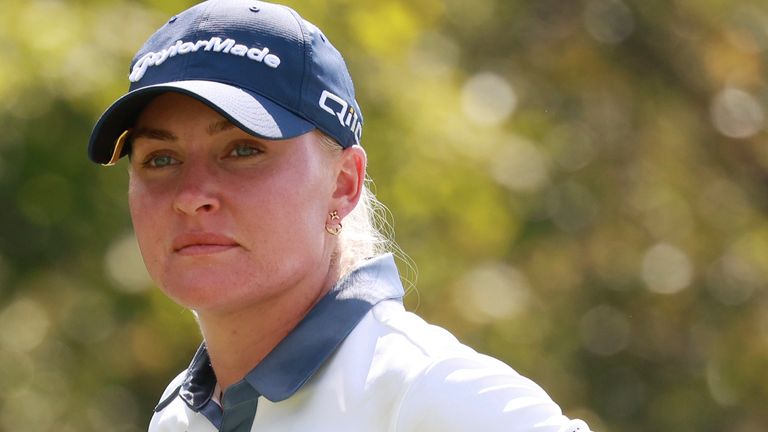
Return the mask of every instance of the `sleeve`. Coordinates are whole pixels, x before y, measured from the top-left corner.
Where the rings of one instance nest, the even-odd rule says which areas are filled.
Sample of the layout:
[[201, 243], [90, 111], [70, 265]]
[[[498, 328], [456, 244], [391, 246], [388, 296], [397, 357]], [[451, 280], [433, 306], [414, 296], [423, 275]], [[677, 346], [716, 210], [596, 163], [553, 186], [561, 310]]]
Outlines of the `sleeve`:
[[496, 432], [590, 432], [589, 427], [582, 420], [572, 420], [564, 416], [560, 408], [546, 393], [543, 389], [529, 379], [522, 376], [505, 364], [489, 357], [477, 354], [477, 358], [452, 358], [436, 362], [413, 381], [402, 400], [396, 423], [396, 432], [448, 432], [473, 431]]

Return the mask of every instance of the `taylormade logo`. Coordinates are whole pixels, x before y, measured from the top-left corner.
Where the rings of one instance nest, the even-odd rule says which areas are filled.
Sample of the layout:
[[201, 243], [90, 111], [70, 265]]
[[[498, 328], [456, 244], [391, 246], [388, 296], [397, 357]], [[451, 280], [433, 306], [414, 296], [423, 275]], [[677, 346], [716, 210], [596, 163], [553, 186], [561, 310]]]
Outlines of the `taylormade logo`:
[[160, 65], [168, 59], [176, 56], [196, 52], [201, 49], [205, 52], [214, 52], [246, 57], [254, 61], [262, 63], [272, 68], [276, 68], [280, 65], [281, 59], [276, 55], [270, 53], [267, 47], [261, 49], [253, 47], [249, 49], [246, 45], [238, 44], [235, 40], [228, 38], [223, 40], [219, 37], [213, 37], [208, 40], [199, 40], [196, 42], [184, 42], [180, 40], [173, 45], [158, 52], [150, 52], [141, 57], [133, 66], [129, 79], [132, 82], [136, 82], [142, 79], [149, 67]]

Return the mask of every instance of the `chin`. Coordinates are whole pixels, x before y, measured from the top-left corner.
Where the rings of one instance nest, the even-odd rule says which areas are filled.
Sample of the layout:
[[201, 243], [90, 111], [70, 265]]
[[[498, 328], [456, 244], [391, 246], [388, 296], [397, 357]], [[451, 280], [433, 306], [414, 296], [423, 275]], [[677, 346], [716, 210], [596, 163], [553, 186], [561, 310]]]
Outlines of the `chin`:
[[305, 256], [282, 259], [280, 263], [251, 260], [170, 260], [153, 276], [164, 293], [176, 303], [186, 308], [199, 311], [210, 310], [232, 310], [263, 303], [288, 292], [290, 287], [300, 286], [309, 279], [314, 279], [312, 275], [317, 273], [318, 259], [309, 259]]
[[[252, 266], [244, 268], [240, 266], [197, 266], [193, 268], [176, 269], [165, 273], [160, 282], [161, 290], [171, 299], [178, 304], [186, 308], [197, 311], [214, 310], [224, 311], [237, 309], [267, 301], [282, 291], [286, 285], [291, 283], [291, 278], [280, 278], [275, 271], [257, 269]], [[285, 283], [277, 283], [278, 279]]]
[[173, 270], [166, 272], [159, 279], [158, 285], [165, 295], [178, 304], [186, 308], [194, 310], [201, 310], [218, 307], [228, 303], [245, 301], [244, 295], [254, 296], [257, 290], [255, 286], [244, 286], [244, 280], [237, 283], [231, 280], [232, 272], [214, 271], [210, 268], [202, 266], [198, 268]]

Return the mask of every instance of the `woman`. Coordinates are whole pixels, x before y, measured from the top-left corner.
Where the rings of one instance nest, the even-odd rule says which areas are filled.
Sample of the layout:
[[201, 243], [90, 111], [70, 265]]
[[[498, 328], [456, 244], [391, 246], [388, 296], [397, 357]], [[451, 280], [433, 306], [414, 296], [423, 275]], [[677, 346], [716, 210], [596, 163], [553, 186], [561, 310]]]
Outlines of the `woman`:
[[205, 340], [187, 369], [171, 382], [156, 408], [149, 431], [518, 431], [565, 432], [590, 430], [581, 420], [568, 420], [540, 387], [497, 360], [473, 352], [447, 333], [402, 310], [403, 291], [391, 254], [381, 254], [382, 238], [372, 227], [368, 211], [374, 200], [364, 187], [366, 156], [360, 144], [363, 120], [344, 61], [320, 30], [286, 7], [262, 2], [235, 0], [210, 0], [177, 15], [151, 37], [132, 62], [130, 90], [104, 113], [91, 135], [89, 157], [108, 166], [127, 154], [130, 159], [129, 203], [134, 226], [145, 263], [153, 279], [170, 298], [195, 312]]

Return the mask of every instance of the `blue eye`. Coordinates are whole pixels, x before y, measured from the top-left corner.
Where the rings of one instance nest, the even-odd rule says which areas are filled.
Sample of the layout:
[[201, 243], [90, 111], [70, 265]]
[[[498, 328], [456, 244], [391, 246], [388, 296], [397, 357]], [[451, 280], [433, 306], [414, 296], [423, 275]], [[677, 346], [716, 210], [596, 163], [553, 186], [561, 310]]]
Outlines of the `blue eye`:
[[178, 160], [169, 155], [153, 155], [147, 158], [143, 165], [152, 168], [161, 168], [177, 164]]
[[158, 168], [170, 165], [173, 165], [173, 158], [167, 155], [166, 155], [154, 157], [153, 158], [149, 160], [149, 164], [154, 167]]
[[257, 148], [247, 144], [239, 144], [234, 147], [228, 156], [233, 157], [247, 157], [256, 155], [262, 152]]

